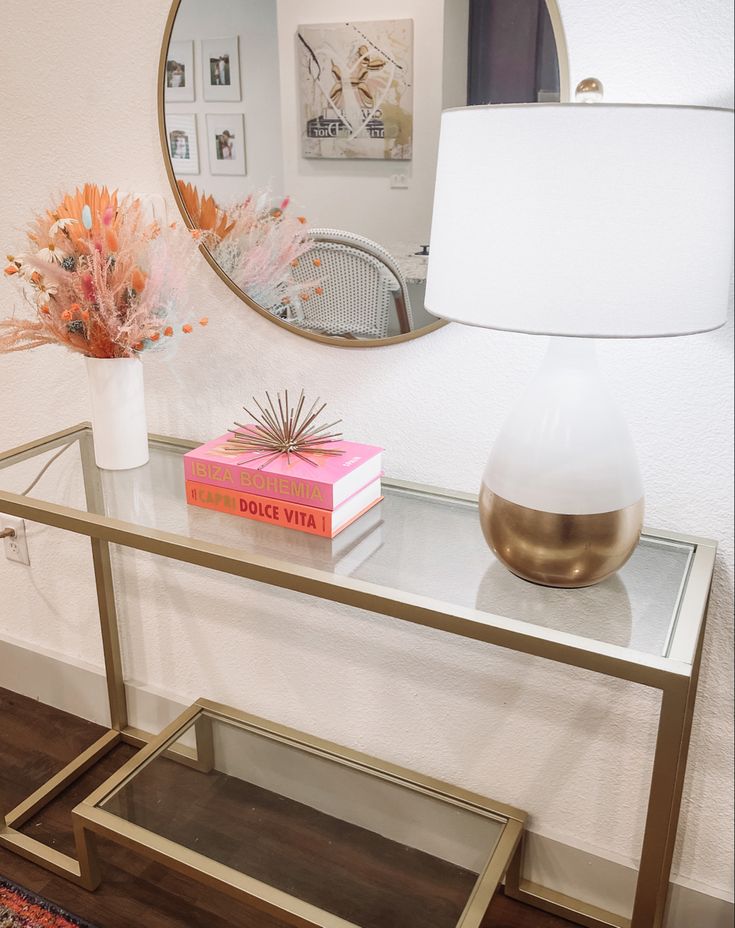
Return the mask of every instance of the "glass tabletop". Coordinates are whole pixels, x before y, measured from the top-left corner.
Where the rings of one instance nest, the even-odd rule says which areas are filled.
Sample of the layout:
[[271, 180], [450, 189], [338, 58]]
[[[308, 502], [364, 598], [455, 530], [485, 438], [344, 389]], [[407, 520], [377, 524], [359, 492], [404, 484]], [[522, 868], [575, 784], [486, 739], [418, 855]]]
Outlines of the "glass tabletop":
[[[499, 843], [508, 819], [490, 811], [349, 760], [307, 744], [291, 742], [238, 721], [204, 711], [180, 728], [173, 740], [163, 742], [151, 760], [129, 774], [122, 784], [95, 804], [101, 810], [280, 891], [362, 928], [408, 928], [420, 911], [422, 928], [455, 928]], [[202, 770], [180, 764], [169, 751], [193, 744], [194, 729], [199, 735], [206, 724], [207, 756]]]
[[[483, 539], [475, 501], [383, 480], [384, 500], [331, 540], [187, 505], [182, 456], [194, 443], [151, 439], [149, 464], [131, 471], [103, 471], [90, 464], [89, 431], [73, 435], [74, 444], [49, 466], [27, 497], [79, 509], [139, 526], [276, 560], [291, 566], [317, 570], [338, 583], [344, 578], [360, 581], [395, 597], [419, 596], [429, 598], [443, 611], [473, 610], [473, 618], [490, 623], [498, 616], [532, 627], [661, 658], [669, 657], [679, 631], [686, 646], [677, 647], [677, 660], [692, 663], [699, 633], [679, 625], [698, 540], [678, 540], [653, 534], [644, 535], [630, 560], [616, 575], [595, 586], [570, 591], [533, 585], [512, 575], [497, 561]], [[0, 471], [0, 492], [20, 493], [64, 443], [58, 440], [53, 450], [47, 445], [26, 454], [24, 461], [5, 460]]]

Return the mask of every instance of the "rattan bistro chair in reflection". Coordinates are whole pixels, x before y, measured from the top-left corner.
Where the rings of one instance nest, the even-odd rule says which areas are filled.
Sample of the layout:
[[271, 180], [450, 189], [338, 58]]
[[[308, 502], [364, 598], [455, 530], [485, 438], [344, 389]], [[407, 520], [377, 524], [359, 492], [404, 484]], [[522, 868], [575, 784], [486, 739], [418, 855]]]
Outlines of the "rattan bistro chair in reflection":
[[306, 300], [300, 300], [291, 308], [291, 321], [298, 326], [324, 334], [358, 338], [383, 338], [388, 336], [392, 318], [391, 311], [395, 311], [400, 334], [410, 332], [412, 328], [412, 313], [406, 280], [394, 257], [380, 245], [360, 235], [335, 229], [315, 228], [308, 233], [315, 244], [293, 269], [294, 279], [306, 283], [318, 276], [321, 282], [320, 293], [311, 292]]

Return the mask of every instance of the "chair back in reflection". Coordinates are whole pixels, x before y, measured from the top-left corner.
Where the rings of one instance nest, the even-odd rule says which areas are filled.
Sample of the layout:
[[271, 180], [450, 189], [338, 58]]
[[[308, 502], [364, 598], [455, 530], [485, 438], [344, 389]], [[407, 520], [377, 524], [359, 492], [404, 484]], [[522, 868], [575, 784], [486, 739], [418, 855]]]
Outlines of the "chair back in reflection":
[[412, 313], [406, 280], [394, 257], [380, 245], [360, 235], [335, 229], [315, 228], [308, 233], [314, 244], [293, 269], [294, 279], [305, 284], [317, 277], [320, 281], [319, 292], [310, 291], [305, 299], [293, 300], [290, 322], [322, 334], [356, 338], [383, 338], [391, 334], [391, 323], [396, 317], [398, 333], [410, 332], [412, 328]]

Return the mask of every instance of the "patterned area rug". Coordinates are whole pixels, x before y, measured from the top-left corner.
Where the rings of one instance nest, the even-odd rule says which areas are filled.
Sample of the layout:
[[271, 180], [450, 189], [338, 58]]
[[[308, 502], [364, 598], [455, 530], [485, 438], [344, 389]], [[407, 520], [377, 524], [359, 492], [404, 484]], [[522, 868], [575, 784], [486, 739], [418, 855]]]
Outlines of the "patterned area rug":
[[24, 889], [9, 881], [0, 878], [0, 928], [95, 928], [87, 922], [70, 915], [46, 900]]

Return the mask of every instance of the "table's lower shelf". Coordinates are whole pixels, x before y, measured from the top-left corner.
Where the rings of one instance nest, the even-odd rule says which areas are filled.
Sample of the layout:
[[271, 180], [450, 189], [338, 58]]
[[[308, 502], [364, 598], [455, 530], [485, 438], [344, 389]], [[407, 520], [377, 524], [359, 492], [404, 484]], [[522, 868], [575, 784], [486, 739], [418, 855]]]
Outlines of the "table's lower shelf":
[[520, 841], [525, 815], [519, 811], [274, 724], [202, 700], [196, 703], [73, 811], [81, 881], [90, 888], [99, 883], [94, 834], [102, 834], [205, 883], [254, 904], [292, 924], [337, 928], [400, 928], [420, 922], [424, 928], [477, 928]]

